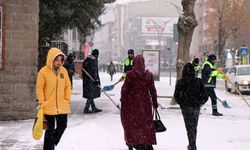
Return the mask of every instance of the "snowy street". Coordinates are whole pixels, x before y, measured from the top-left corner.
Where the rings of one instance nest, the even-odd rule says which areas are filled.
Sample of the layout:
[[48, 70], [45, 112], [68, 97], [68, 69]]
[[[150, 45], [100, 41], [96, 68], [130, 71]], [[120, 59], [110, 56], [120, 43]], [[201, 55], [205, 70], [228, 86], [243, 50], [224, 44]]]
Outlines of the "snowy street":
[[[104, 111], [103, 112], [94, 114], [83, 114], [83, 110], [86, 100], [82, 98], [82, 79], [75, 79], [74, 81], [71, 104], [72, 113], [68, 116], [68, 126], [59, 144], [57, 145], [56, 150], [127, 150], [123, 137], [123, 129], [120, 120], [119, 111], [104, 94], [99, 98], [95, 100], [96, 106]], [[250, 144], [250, 110], [240, 96], [232, 93], [229, 93], [224, 90], [219, 89], [215, 91], [219, 98], [227, 101], [232, 108], [224, 108], [218, 100], [218, 110], [225, 116], [219, 117], [211, 116], [211, 102], [209, 98], [208, 102], [201, 108], [201, 114], [199, 120], [197, 140], [197, 146], [198, 150], [249, 150]], [[0, 150], [37, 150], [42, 149], [43, 143], [43, 138], [39, 141], [33, 140], [31, 133], [33, 123], [33, 119], [29, 120], [15, 121], [0, 121]], [[167, 131], [162, 133], [157, 133], [157, 145], [153, 145], [155, 150], [185, 150], [188, 144], [185, 126], [180, 109], [161, 109], [159, 106], [159, 111], [161, 118], [167, 129]], [[160, 80], [155, 82], [158, 96], [173, 96], [174, 88], [175, 79], [172, 80], [172, 86], [169, 86], [169, 77], [161, 77]], [[121, 74], [115, 74], [113, 82], [110, 81], [110, 76], [106, 73], [101, 72], [100, 75], [102, 86], [112, 84], [119, 80]], [[119, 83], [112, 91], [108, 92], [115, 102], [119, 104], [120, 94], [120, 90], [123, 83]], [[159, 98], [158, 101], [163, 107], [169, 107], [170, 99]], [[250, 96], [245, 95], [249, 102], [250, 104]]]

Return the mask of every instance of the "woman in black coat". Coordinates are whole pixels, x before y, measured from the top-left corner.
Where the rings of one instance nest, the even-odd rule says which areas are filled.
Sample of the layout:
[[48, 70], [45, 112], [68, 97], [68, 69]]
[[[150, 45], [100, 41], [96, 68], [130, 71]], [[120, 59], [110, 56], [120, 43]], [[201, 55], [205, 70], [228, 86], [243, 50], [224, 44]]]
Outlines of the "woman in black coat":
[[177, 102], [180, 106], [182, 111], [183, 116], [187, 132], [188, 139], [189, 141], [188, 150], [197, 150], [196, 145], [196, 139], [198, 122], [200, 107], [204, 104], [205, 104], [208, 99], [208, 97], [205, 91], [205, 88], [203, 83], [201, 79], [195, 77], [195, 72], [194, 67], [191, 63], [187, 63], [184, 67], [182, 73], [182, 79], [178, 80], [175, 89], [174, 97]]
[[[84, 113], [93, 113], [100, 112], [103, 110], [96, 108], [94, 101], [94, 99], [100, 97], [100, 88], [97, 86], [100, 85], [100, 81], [98, 69], [98, 61], [99, 51], [96, 49], [94, 49], [89, 57], [88, 57], [84, 60], [82, 68], [86, 70], [91, 76], [95, 81], [92, 81], [90, 77], [83, 71], [82, 70], [83, 88], [83, 97], [87, 99], [87, 101], [84, 109]], [[92, 110], [88, 109], [90, 108], [91, 105]]]

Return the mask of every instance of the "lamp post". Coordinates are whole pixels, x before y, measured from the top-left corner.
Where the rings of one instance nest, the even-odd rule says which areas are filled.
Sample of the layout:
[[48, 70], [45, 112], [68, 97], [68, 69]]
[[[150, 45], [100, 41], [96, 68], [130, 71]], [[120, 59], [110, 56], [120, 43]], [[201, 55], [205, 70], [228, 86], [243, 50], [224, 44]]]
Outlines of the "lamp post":
[[168, 20], [166, 21], [162, 24], [164, 26], [161, 28], [160, 29], [163, 31], [159, 32], [159, 28], [161, 25], [160, 25], [155, 21], [152, 19], [149, 20], [152, 21], [155, 27], [157, 32], [158, 38], [160, 49], [161, 51], [162, 49], [162, 47], [161, 40], [162, 42], [161, 38], [162, 40], [162, 35], [165, 29], [166, 24], [170, 21]]

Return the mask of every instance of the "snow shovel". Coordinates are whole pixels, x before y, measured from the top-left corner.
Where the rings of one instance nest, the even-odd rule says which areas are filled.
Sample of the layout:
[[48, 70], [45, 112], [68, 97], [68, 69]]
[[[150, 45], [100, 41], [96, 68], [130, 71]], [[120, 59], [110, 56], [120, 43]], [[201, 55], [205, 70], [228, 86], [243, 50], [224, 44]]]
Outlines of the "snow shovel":
[[[98, 86], [100, 89], [108, 98], [119, 110], [121, 110], [118, 104], [115, 103], [112, 99], [103, 89], [99, 84]], [[97, 82], [96, 81], [83, 67], [82, 69], [93, 82]]]
[[225, 108], [231, 108], [228, 104], [226, 100], [224, 100], [224, 101], [220, 99], [217, 97], [217, 98], [222, 104]]
[[115, 83], [116, 84], [104, 86], [103, 89], [105, 91], [109, 91], [113, 90], [114, 86], [120, 82], [120, 80]]

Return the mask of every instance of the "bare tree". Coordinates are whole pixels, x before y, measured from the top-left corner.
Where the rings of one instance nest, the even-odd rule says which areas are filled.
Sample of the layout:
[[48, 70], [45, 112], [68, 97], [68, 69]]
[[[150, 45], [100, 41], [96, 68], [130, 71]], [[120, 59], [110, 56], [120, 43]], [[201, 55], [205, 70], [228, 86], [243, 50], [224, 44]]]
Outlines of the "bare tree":
[[[234, 50], [236, 50], [239, 45], [237, 45], [239, 36], [238, 37], [239, 29], [243, 27], [246, 23], [249, 12], [249, 8], [246, 7], [247, 0], [225, 0], [221, 1], [212, 1], [210, 2], [208, 7], [211, 8], [209, 12], [209, 23], [208, 34], [214, 43], [214, 52], [218, 54], [218, 56], [222, 61], [221, 64], [222, 66], [226, 62], [222, 60], [224, 60], [220, 58], [223, 58], [224, 49], [227, 42], [233, 42], [234, 44], [231, 43], [230, 45], [235, 45], [231, 48], [234, 48]], [[233, 51], [232, 51], [233, 57], [233, 59], [235, 55], [235, 51]], [[232, 61], [235, 63], [235, 60]], [[230, 39], [232, 40], [227, 40]]]
[[196, 0], [182, 0], [183, 12], [183, 14], [179, 17], [178, 24], [178, 31], [179, 35], [178, 39], [178, 43], [177, 62], [176, 66], [177, 74], [177, 79], [180, 79], [181, 77], [181, 71], [183, 66], [189, 59], [190, 47], [194, 30], [198, 23], [196, 19], [194, 11], [194, 7]]
[[[177, 76], [177, 80], [181, 78], [181, 72], [184, 65], [190, 58], [189, 59], [190, 47], [191, 43], [193, 34], [195, 28], [198, 24], [198, 22], [196, 19], [194, 11], [194, 7], [196, 0], [182, 0], [183, 12], [183, 14], [179, 17], [177, 26], [178, 28], [178, 46], [177, 57], [176, 66]], [[174, 105], [176, 102], [173, 97], [170, 104]]]

